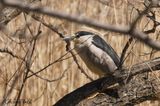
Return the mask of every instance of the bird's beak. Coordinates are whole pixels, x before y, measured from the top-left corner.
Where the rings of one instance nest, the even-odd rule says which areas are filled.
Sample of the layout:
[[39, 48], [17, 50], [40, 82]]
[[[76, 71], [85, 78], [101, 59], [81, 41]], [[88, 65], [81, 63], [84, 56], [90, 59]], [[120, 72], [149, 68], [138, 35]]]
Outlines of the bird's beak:
[[73, 36], [67, 36], [62, 39], [65, 41], [72, 41], [77, 37]]

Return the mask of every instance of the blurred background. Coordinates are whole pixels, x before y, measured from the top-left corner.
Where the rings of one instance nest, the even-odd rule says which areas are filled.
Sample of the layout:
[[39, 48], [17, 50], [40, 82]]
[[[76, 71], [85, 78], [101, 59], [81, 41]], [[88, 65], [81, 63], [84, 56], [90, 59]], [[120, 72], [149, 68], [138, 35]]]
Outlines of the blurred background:
[[[21, 98], [24, 99], [31, 99], [32, 104], [25, 104], [25, 106], [50, 106], [52, 105], [61, 98], [68, 93], [91, 81], [78, 69], [76, 64], [70, 54], [66, 50], [66, 45], [64, 41], [53, 31], [44, 25], [39, 22], [32, 17], [33, 13], [25, 14], [27, 13], [20, 13], [17, 17], [13, 19], [5, 26], [9, 31], [0, 31], [0, 48], [6, 48], [11, 51], [16, 55], [23, 58], [31, 46], [29, 42], [37, 33], [40, 29], [42, 32], [38, 37], [33, 54], [31, 68], [34, 72], [38, 71], [43, 68], [49, 64], [55, 62], [53, 64], [41, 72], [36, 74], [42, 78], [34, 76], [28, 78], [26, 82], [22, 91]], [[54, 10], [62, 11], [69, 14], [75, 14], [82, 17], [84, 16], [104, 23], [118, 25], [130, 25], [136, 16], [145, 8], [144, 4], [148, 0], [42, 0], [35, 4], [41, 7], [47, 7]], [[120, 56], [125, 45], [129, 38], [128, 36], [124, 36], [120, 34], [89, 27], [84, 25], [78, 24], [64, 20], [59, 19], [38, 14], [36, 14], [45, 24], [51, 25], [55, 28], [60, 32], [67, 36], [80, 30], [90, 30], [99, 33], [101, 37], [105, 39], [115, 50], [118, 54]], [[0, 53], [0, 99], [2, 99], [6, 93], [12, 86], [13, 79], [16, 71], [18, 73], [25, 72], [25, 65], [21, 65], [23, 61], [5, 53]], [[160, 55], [157, 51], [153, 50], [144, 44], [134, 39], [130, 46], [128, 50], [126, 59], [124, 63], [124, 67], [130, 67], [134, 64], [157, 57]], [[148, 31], [154, 27], [154, 21], [149, 18], [145, 15], [138, 23], [136, 28], [141, 31]], [[8, 99], [14, 99], [17, 95], [22, 83], [23, 73], [18, 79]], [[80, 58], [76, 55], [78, 59], [80, 65], [91, 78], [96, 79], [99, 77], [92, 73], [91, 73]], [[150, 37], [156, 40], [159, 40], [159, 27], [156, 27], [156, 30], [148, 34]], [[158, 101], [153, 102], [148, 101], [139, 105], [140, 106], [158, 106], [160, 105]], [[160, 21], [160, 9], [153, 9], [152, 11], [156, 14], [155, 18], [157, 22]], [[153, 73], [149, 73], [149, 77], [155, 77], [159, 78], [159, 74], [155, 72]], [[149, 15], [153, 15], [150, 12]], [[30, 76], [33, 73], [29, 73]], [[64, 56], [62, 55], [67, 54]]]

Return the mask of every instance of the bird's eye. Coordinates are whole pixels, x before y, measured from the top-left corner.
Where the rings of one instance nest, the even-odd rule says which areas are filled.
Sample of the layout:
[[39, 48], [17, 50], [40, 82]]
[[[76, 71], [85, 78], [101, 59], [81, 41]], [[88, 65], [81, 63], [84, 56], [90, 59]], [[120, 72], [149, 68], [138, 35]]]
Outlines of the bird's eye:
[[76, 38], [79, 38], [81, 36], [78, 34], [77, 33]]

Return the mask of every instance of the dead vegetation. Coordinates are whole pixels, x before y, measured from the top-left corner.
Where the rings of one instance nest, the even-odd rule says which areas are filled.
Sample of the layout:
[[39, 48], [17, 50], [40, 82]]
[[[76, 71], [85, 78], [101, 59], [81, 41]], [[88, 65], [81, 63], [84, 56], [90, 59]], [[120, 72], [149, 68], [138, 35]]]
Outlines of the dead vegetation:
[[[122, 60], [125, 60], [123, 66], [129, 70], [134, 64], [159, 57], [159, 52], [153, 48], [159, 48], [154, 42], [147, 42], [143, 43], [136, 39], [131, 38], [128, 36], [122, 36], [126, 33], [114, 33], [120, 31], [126, 31], [126, 29], [118, 29], [112, 28], [108, 31], [94, 26], [94, 24], [89, 25], [95, 27], [89, 27], [83, 24], [74, 23], [66, 20], [47, 16], [48, 15], [37, 14], [27, 11], [24, 9], [18, 9], [6, 7], [2, 4], [1, 8], [0, 27], [1, 31], [0, 32], [0, 72], [0, 99], [3, 104], [9, 103], [10, 104], [20, 105], [20, 103], [15, 100], [26, 100], [23, 104], [30, 106], [50, 106], [54, 104], [65, 95], [87, 83], [91, 81], [91, 79], [97, 79], [98, 77], [90, 72], [77, 55], [78, 61], [75, 63], [73, 56], [74, 50], [71, 54], [69, 48], [66, 52], [66, 42], [62, 41], [62, 37], [83, 29], [84, 30], [91, 30], [98, 31], [106, 41], [110, 43], [120, 56], [122, 55], [122, 51], [128, 41], [128, 45], [124, 56]], [[27, 0], [27, 3], [34, 6], [43, 7], [47, 7], [51, 11], [61, 11], [64, 13], [81, 17], [86, 17], [89, 19], [97, 20], [104, 24], [120, 26], [127, 26], [134, 22], [137, 16], [141, 16], [135, 24], [132, 27], [147, 34], [151, 39], [159, 41], [159, 24], [160, 20], [159, 15], [160, 9], [156, 8], [147, 7], [150, 0], [75, 0]], [[140, 91], [144, 85], [149, 85], [146, 87], [151, 87], [150, 83], [155, 83], [159, 86], [159, 73], [151, 71], [135, 77], [129, 82], [135, 84], [137, 80], [139, 89]], [[99, 96], [87, 101], [89, 105], [103, 105], [106, 101], [106, 95], [100, 94]], [[139, 105], [160, 105], [157, 98], [152, 101], [148, 101]], [[86, 105], [85, 102], [81, 102], [80, 105]], [[92, 104], [95, 99], [98, 103]], [[153, 43], [155, 45], [151, 48], [146, 45], [152, 46]], [[147, 10], [142, 15], [143, 10]], [[109, 103], [112, 103], [116, 101], [110, 101]], [[130, 90], [138, 90], [134, 88]], [[158, 91], [159, 87], [155, 89]], [[128, 93], [135, 93], [125, 91]], [[80, 20], [79, 23], [83, 23]], [[125, 87], [127, 89], [129, 85]]]

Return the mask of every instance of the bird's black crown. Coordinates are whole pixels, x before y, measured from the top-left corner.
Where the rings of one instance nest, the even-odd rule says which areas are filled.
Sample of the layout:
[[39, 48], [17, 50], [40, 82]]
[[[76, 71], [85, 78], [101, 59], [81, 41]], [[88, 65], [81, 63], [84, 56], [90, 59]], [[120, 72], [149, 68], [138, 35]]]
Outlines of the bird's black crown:
[[76, 37], [77, 38], [78, 38], [82, 36], [91, 35], [95, 35], [93, 33], [85, 31], [79, 31], [75, 33]]

